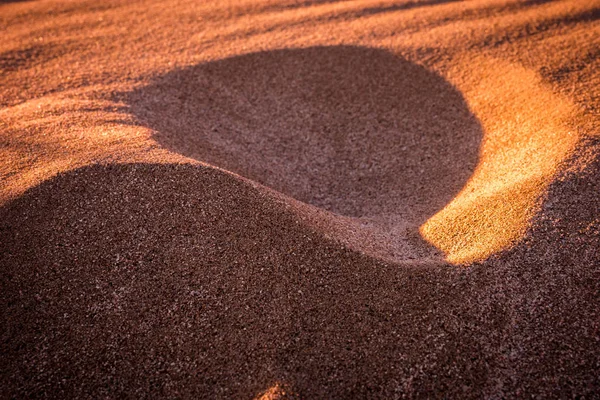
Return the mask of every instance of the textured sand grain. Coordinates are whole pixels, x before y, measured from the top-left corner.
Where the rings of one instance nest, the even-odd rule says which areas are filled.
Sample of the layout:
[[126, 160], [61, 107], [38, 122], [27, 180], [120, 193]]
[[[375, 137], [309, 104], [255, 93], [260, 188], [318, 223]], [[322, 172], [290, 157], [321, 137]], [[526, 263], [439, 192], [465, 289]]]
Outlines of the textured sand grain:
[[595, 397], [600, 390], [600, 159], [600, 33], [598, 1], [269, 1], [113, 1], [21, 1], [0, 3], [0, 319], [1, 342], [0, 383], [2, 398], [436, 398]]

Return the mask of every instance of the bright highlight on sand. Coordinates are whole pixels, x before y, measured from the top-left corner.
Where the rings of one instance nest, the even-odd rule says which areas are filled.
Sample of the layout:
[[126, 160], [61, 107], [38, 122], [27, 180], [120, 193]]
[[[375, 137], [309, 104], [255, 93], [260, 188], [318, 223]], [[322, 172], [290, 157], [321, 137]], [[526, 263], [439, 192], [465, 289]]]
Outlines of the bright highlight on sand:
[[461, 264], [481, 260], [514, 244], [525, 234], [531, 219], [539, 209], [540, 201], [559, 166], [573, 151], [578, 139], [574, 125], [578, 110], [572, 103], [544, 87], [535, 73], [496, 59], [478, 59], [477, 64], [481, 66], [478, 70], [468, 69], [473, 60], [466, 60], [456, 67], [455, 73], [460, 74], [466, 80], [461, 88], [472, 110], [482, 123], [485, 132], [477, 168], [461, 192], [445, 207], [421, 226], [420, 231], [425, 239], [444, 252], [448, 261]]

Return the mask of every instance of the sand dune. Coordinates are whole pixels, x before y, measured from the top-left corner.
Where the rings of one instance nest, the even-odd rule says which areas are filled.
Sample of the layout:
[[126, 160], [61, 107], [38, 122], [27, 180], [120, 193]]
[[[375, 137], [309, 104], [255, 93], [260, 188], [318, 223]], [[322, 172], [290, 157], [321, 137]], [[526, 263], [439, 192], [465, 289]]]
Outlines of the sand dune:
[[0, 8], [0, 133], [0, 293], [3, 359], [0, 370], [3, 397], [368, 398], [594, 397], [599, 390], [600, 184], [599, 177], [600, 1], [290, 1], [39, 1], [1, 2]]
[[460, 93], [441, 77], [384, 51], [360, 47], [330, 46], [249, 54], [176, 71], [158, 79], [153, 83], [124, 96], [125, 103], [131, 104], [131, 112], [156, 132], [156, 139], [163, 147], [192, 158], [242, 175], [296, 199], [339, 215], [356, 218], [387, 239], [390, 244], [386, 254], [394, 254], [394, 259], [418, 258], [409, 248], [409, 237], [418, 237], [418, 227], [456, 196], [474, 170], [483, 133], [477, 119], [472, 115]]

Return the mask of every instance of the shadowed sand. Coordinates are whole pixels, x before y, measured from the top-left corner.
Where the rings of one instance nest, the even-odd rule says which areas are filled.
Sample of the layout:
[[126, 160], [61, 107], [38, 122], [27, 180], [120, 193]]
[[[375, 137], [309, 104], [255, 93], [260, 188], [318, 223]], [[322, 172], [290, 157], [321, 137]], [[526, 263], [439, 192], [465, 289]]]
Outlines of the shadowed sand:
[[[3, 364], [3, 386], [18, 394], [58, 393], [62, 397], [80, 397], [87, 393], [123, 396], [135, 387], [154, 397], [172, 393], [186, 397], [235, 397], [262, 392], [277, 381], [307, 397], [389, 397], [399, 392], [418, 397], [477, 394], [498, 378], [503, 380], [503, 391], [524, 390], [538, 392], [537, 381], [569, 371], [570, 383], [561, 388], [581, 393], [597, 384], [596, 351], [598, 271], [595, 266], [599, 244], [597, 162], [580, 177], [557, 184], [547, 203], [556, 204], [537, 225], [526, 243], [483, 267], [463, 271], [440, 267], [401, 268], [363, 257], [299, 223], [297, 213], [282, 202], [270, 200], [261, 190], [224, 172], [202, 166], [141, 164], [86, 167], [51, 179], [0, 210], [2, 253]], [[567, 217], [573, 226], [554, 226], [556, 216]], [[556, 243], [562, 244], [550, 255], [546, 249]], [[546, 326], [545, 337], [538, 337], [539, 326]], [[564, 292], [565, 284], [578, 290]], [[591, 318], [580, 320], [579, 312]]]
[[0, 263], [0, 397], [13, 398], [413, 398], [594, 398], [599, 391], [600, 194], [600, 56], [599, 1], [492, 0], [466, 1], [397, 0], [317, 1], [273, 0], [137, 1], [8, 1], [0, 4]]
[[417, 258], [422, 249], [411, 250], [410, 244], [424, 248], [423, 243], [415, 243], [419, 226], [453, 199], [471, 176], [476, 165], [482, 133], [481, 128], [458, 91], [438, 75], [382, 50], [344, 46], [274, 51], [245, 55], [173, 72], [157, 79], [155, 83], [123, 96], [141, 121], [156, 131], [156, 140], [167, 148], [184, 155], [240, 174], [302, 201], [335, 213], [354, 218], [386, 238], [393, 248], [388, 251], [394, 260]]

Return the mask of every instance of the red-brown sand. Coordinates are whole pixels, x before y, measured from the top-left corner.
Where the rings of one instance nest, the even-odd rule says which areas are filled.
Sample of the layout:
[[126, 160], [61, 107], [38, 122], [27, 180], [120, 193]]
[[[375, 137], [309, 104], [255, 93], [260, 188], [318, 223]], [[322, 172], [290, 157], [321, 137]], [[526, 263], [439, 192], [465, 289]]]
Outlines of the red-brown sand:
[[600, 1], [502, 0], [409, 0], [65, 1], [0, 1], [0, 363], [0, 398], [502, 398], [595, 398], [600, 389]]

